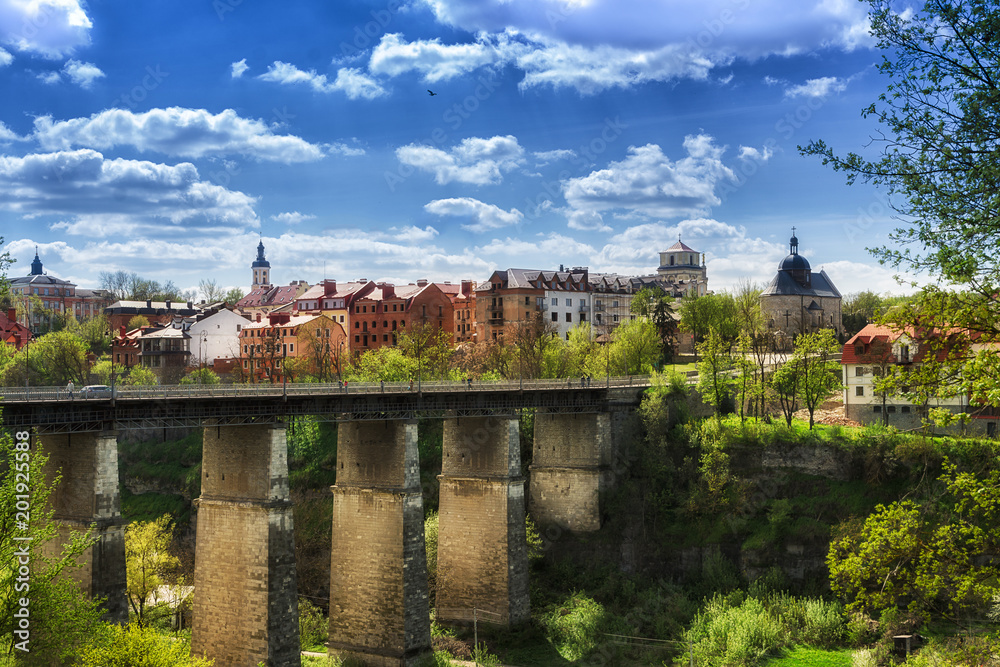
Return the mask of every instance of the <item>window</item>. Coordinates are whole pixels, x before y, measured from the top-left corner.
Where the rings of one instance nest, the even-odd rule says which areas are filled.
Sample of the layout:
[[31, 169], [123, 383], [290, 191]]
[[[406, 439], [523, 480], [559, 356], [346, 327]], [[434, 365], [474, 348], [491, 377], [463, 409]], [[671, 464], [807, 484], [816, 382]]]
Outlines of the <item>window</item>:
[[340, 315], [340, 323], [343, 323], [345, 321], [345, 317], [344, 315]]
[[580, 322], [586, 322], [586, 313], [581, 313], [580, 316]]
[[443, 315], [443, 306], [439, 305], [439, 317], [442, 317]]
[[855, 376], [860, 377], [864, 376], [865, 372], [864, 371], [864, 367], [858, 365], [855, 369]]
[[554, 306], [558, 306], [558, 298], [554, 297], [551, 300], [551, 305]]
[[584, 299], [580, 299], [579, 301], [579, 305], [582, 307], [586, 305], [586, 300]]
[[876, 413], [881, 413], [881, 407], [880, 405], [876, 405], [874, 406], [873, 407], [873, 412]]
[[360, 328], [360, 322], [358, 321], [355, 322], [355, 327], [356, 329]]
[[383, 334], [383, 342], [387, 342], [388, 340], [388, 334]]
[[526, 296], [524, 305], [526, 306], [530, 306], [530, 297]]
[[856, 389], [856, 396], [864, 396], [864, 387], [862, 386], [857, 386]]
[[908, 414], [911, 410], [910, 406], [901, 406], [901, 413]]
[[619, 303], [617, 300], [613, 300], [612, 305], [613, 308], [617, 308], [619, 307]]
[[355, 342], [358, 343], [360, 342], [360, 336], [356, 334], [355, 337]]
[[566, 298], [565, 300], [565, 304], [567, 307], [571, 307], [572, 305], [572, 299], [570, 298]]
[[896, 406], [895, 406], [889, 405], [891, 406], [887, 406], [886, 411], [889, 413], [895, 413], [896, 411]]
[[567, 312], [565, 315], [566, 318], [566, 322], [572, 322], [572, 314], [571, 312]]
[[294, 344], [289, 344], [289, 352], [294, 352]]
[[551, 321], [556, 322], [558, 321], [558, 313], [554, 312], [551, 312]]
[[909, 346], [903, 345], [900, 349], [900, 357], [901, 361], [905, 363], [909, 362]]

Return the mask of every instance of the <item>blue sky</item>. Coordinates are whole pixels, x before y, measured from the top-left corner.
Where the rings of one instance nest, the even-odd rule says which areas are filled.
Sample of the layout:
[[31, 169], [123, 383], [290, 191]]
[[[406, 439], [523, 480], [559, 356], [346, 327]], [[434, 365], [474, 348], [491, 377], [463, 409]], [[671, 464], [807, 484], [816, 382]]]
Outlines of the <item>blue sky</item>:
[[192, 289], [202, 278], [248, 289], [257, 240], [264, 240], [274, 282], [369, 279], [389, 281], [486, 279], [494, 268], [588, 266], [596, 272], [650, 273], [658, 253], [678, 239], [707, 254], [710, 289], [728, 289], [742, 279], [766, 283], [784, 254], [793, 224], [813, 269], [824, 267], [844, 294], [864, 289], [899, 291], [890, 271], [874, 262], [865, 248], [884, 244], [894, 224], [880, 192], [863, 185], [846, 186], [842, 176], [797, 153], [795, 145], [822, 138], [840, 151], [862, 150], [876, 127], [860, 113], [884, 88], [863, 4], [852, 0], [351, 0], [332, 2], [261, 3], [242, 0], [94, 0], [0, 0], [0, 234], [17, 262], [10, 273], [26, 274], [37, 244], [47, 272], [95, 288], [101, 271], [123, 269]]

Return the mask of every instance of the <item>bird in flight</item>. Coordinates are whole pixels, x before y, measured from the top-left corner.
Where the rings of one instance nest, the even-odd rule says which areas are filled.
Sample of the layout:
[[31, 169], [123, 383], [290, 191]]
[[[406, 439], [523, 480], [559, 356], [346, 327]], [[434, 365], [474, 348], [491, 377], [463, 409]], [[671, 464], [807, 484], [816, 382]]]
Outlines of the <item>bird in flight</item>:
[[438, 94], [428, 89], [427, 92], [428, 92], [430, 96], [434, 96]]

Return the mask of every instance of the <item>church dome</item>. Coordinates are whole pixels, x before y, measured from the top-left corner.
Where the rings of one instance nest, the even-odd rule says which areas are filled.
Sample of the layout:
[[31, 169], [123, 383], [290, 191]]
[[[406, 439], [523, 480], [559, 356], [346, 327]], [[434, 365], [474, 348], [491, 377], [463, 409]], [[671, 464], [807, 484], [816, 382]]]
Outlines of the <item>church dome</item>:
[[810, 270], [810, 264], [803, 256], [796, 253], [793, 253], [786, 256], [780, 263], [778, 269], [782, 271], [795, 271]]

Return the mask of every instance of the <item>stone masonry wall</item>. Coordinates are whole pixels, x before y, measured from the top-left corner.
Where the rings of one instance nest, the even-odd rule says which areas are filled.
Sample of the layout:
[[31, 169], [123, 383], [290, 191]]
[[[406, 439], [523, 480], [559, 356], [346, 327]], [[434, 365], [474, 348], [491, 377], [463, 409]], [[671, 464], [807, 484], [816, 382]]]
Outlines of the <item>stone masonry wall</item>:
[[416, 422], [376, 421], [343, 423], [338, 426], [337, 483], [334, 487], [330, 598], [329, 653], [375, 667], [416, 665], [430, 649], [429, 607]]
[[485, 621], [502, 625], [512, 625], [527, 621], [530, 615], [525, 527], [524, 481], [520, 474], [520, 449], [517, 419], [464, 417], [445, 420], [443, 459], [440, 489], [437, 577], [437, 617], [444, 622], [472, 622], [474, 608], [492, 613], [481, 616]]
[[216, 667], [255, 667], [261, 662], [268, 666], [300, 665], [298, 622], [297, 585], [295, 569], [292, 510], [288, 490], [285, 429], [281, 426], [250, 426], [208, 427], [204, 433], [201, 497], [197, 501], [198, 513], [194, 584], [196, 592], [193, 613], [192, 654], [214, 658]]
[[61, 480], [49, 499], [57, 526], [57, 536], [42, 547], [42, 552], [51, 557], [57, 557], [73, 531], [84, 532], [93, 524], [96, 534], [97, 542], [82, 554], [79, 561], [83, 566], [69, 574], [91, 597], [106, 597], [104, 619], [113, 622], [126, 622], [128, 617], [126, 594], [125, 552], [118, 486], [118, 462], [116, 434], [112, 432], [82, 433], [39, 436], [36, 442], [49, 457], [45, 470], [46, 479], [50, 480], [61, 474]]
[[582, 532], [597, 531], [601, 525], [600, 498], [612, 458], [611, 420], [609, 414], [564, 414], [539, 412], [535, 415], [533, 462], [530, 468], [531, 480], [529, 502], [529, 512], [540, 525], [556, 525], [571, 531]]

